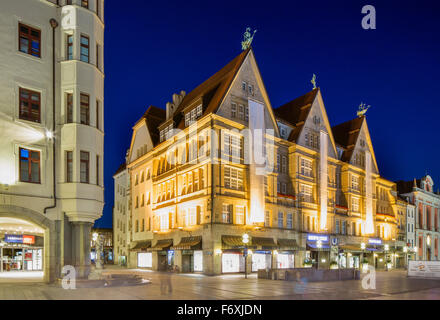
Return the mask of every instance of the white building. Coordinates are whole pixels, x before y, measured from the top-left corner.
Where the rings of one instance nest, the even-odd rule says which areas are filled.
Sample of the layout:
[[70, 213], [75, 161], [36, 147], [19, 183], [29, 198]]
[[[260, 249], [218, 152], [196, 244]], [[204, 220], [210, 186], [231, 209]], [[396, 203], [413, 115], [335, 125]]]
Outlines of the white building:
[[114, 182], [114, 196], [113, 219], [113, 236], [114, 258], [114, 264], [127, 265], [128, 249], [129, 237], [128, 228], [130, 212], [129, 207], [129, 202], [130, 188], [127, 168], [125, 163], [121, 165], [113, 176]]
[[3, 0], [0, 4], [0, 115], [0, 213], [1, 271], [14, 270], [43, 270], [45, 281], [53, 281], [60, 273], [61, 268], [65, 265], [74, 265], [78, 276], [87, 276], [90, 264], [90, 231], [92, 224], [102, 215], [103, 203], [103, 157], [104, 63], [103, 59], [104, 37], [104, 0], [87, 1], [75, 0], [44, 1], [40, 0]]

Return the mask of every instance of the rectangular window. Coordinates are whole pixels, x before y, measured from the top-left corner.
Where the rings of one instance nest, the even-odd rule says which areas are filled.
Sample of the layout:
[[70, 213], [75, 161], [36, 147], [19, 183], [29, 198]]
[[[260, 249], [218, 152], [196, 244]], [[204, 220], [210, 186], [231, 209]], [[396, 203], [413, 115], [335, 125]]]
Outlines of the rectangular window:
[[346, 233], [346, 221], [342, 221], [342, 234], [345, 235]]
[[301, 161], [301, 174], [305, 176], [311, 177], [312, 175], [312, 161], [311, 161], [307, 159], [302, 158]]
[[71, 151], [66, 151], [66, 182], [70, 183], [73, 182], [73, 152]]
[[100, 0], [96, 0], [96, 13], [99, 18], [100, 16]]
[[237, 116], [237, 105], [236, 103], [232, 103], [231, 106], [231, 118], [236, 118]]
[[236, 220], [236, 224], [240, 224], [241, 225], [245, 224], [245, 208], [242, 206], [236, 206], [236, 214], [235, 212]]
[[99, 100], [96, 100], [96, 128], [99, 129], [100, 129], [100, 105]]
[[286, 227], [287, 229], [291, 229], [293, 228], [293, 224], [292, 213], [288, 213], [287, 215], [286, 222]]
[[222, 209], [222, 222], [225, 223], [231, 223], [232, 211], [232, 205], [227, 204], [223, 204]]
[[225, 165], [224, 170], [224, 176], [225, 188], [238, 190], [242, 190], [243, 188], [243, 171], [240, 169], [233, 168]]
[[41, 97], [39, 92], [32, 91], [27, 89], [19, 88], [19, 118], [21, 119], [41, 123], [40, 117], [41, 113]]
[[245, 119], [244, 116], [245, 112], [244, 114], [244, 106], [240, 104], [239, 107], [238, 117], [240, 120], [244, 120]]
[[242, 156], [242, 147], [241, 142], [242, 144], [241, 138], [235, 135], [234, 135], [226, 133], [224, 135], [224, 154], [229, 157], [233, 156], [236, 160], [241, 158]]
[[88, 183], [90, 182], [89, 177], [89, 163], [90, 161], [89, 152], [81, 151], [80, 154], [80, 182], [83, 183]]
[[73, 94], [69, 93], [67, 93], [66, 96], [66, 123], [73, 123]]
[[359, 185], [359, 178], [356, 176], [352, 175], [352, 189], [355, 190], [359, 191], [360, 190]]
[[100, 47], [97, 43], [96, 46], [96, 66], [99, 70], [100, 66], [100, 57], [99, 55], [100, 51]]
[[196, 207], [192, 207], [188, 209], [188, 226], [193, 226], [197, 224], [197, 209]]
[[40, 47], [41, 45], [41, 31], [19, 23], [19, 51], [25, 53], [29, 54], [36, 57], [41, 57]]
[[89, 37], [82, 35], [81, 36], [80, 50], [81, 56], [81, 61], [88, 63], [89, 63]]
[[282, 191], [281, 189], [282, 194], [285, 194], [283, 195], [287, 194], [287, 188], [286, 183], [282, 183], [281, 187], [282, 185]]
[[352, 211], [355, 212], [359, 212], [359, 200], [358, 198], [354, 198], [353, 196], [352, 201]]
[[286, 156], [282, 156], [282, 173], [286, 173], [287, 171], [287, 160]]
[[282, 212], [278, 212], [278, 228], [284, 228], [284, 213]]
[[82, 94], [81, 92], [80, 97], [80, 106], [81, 120], [81, 124], [89, 125], [90, 123], [90, 108], [89, 110], [90, 105], [89, 100], [89, 96], [86, 94]]
[[66, 42], [66, 59], [69, 60], [73, 60], [73, 35], [67, 35]]
[[270, 227], [270, 211], [266, 211], [265, 214], [265, 219], [264, 226], [266, 227]]
[[40, 152], [22, 148], [19, 149], [20, 159], [20, 181], [23, 182], [36, 183], [40, 183]]
[[169, 224], [170, 220], [169, 218], [169, 214], [161, 214], [160, 217], [160, 230], [168, 230], [169, 228]]
[[313, 196], [312, 187], [309, 187], [311, 186], [301, 184], [300, 187], [300, 191], [303, 201], [311, 203], [313, 202]]
[[96, 185], [100, 186], [100, 157], [98, 154], [96, 157]]
[[341, 220], [337, 219], [335, 221], [335, 233], [338, 234], [340, 233], [340, 221]]
[[81, 0], [81, 6], [85, 8], [89, 8], [89, 1], [87, 0]]

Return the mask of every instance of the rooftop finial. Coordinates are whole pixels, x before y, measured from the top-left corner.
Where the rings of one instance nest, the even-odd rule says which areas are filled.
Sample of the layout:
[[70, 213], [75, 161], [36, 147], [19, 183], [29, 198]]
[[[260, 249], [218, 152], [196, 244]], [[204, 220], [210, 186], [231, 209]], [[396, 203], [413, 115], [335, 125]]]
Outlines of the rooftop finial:
[[316, 76], [314, 73], [311, 81], [311, 82], [313, 86], [313, 90], [314, 89], [318, 88], [316, 86]]
[[360, 117], [364, 116], [369, 108], [371, 107], [370, 105], [366, 106], [366, 104], [362, 102], [361, 103], [359, 106], [359, 108], [357, 112], [357, 116]]
[[255, 34], [257, 31], [258, 30], [254, 30], [253, 34], [251, 34], [251, 28], [249, 27], [247, 27], [245, 32], [243, 36], [243, 41], [241, 42], [242, 48], [243, 51], [248, 49], [251, 45]]

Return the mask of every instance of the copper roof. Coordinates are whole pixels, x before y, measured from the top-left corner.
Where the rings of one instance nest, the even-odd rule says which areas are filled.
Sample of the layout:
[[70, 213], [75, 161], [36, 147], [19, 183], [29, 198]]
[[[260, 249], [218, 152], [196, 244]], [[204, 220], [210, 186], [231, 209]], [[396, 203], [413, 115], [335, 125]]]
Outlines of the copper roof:
[[294, 126], [294, 128], [291, 133], [288, 139], [290, 141], [296, 142], [298, 138], [310, 111], [313, 103], [320, 88], [317, 88], [279, 107], [274, 110], [276, 117], [277, 117], [289, 123]]
[[355, 145], [359, 136], [360, 130], [365, 118], [366, 117], [359, 117], [354, 119], [353, 119], [338, 125], [332, 127], [332, 131], [335, 142], [343, 148], [344, 150], [341, 160], [347, 162], [349, 162], [355, 147]]
[[230, 86], [238, 71], [251, 49], [251, 48], [243, 51], [225, 66], [193, 90], [186, 95], [174, 114], [178, 129], [184, 129], [184, 120], [181, 114], [182, 110], [198, 101], [202, 102], [204, 114], [212, 113], [216, 111]]
[[155, 146], [159, 143], [160, 137], [160, 133], [158, 128], [161, 123], [165, 121], [166, 117], [166, 111], [160, 108], [154, 106], [150, 106], [144, 114], [143, 116], [146, 120], [148, 129], [152, 140], [153, 146]]

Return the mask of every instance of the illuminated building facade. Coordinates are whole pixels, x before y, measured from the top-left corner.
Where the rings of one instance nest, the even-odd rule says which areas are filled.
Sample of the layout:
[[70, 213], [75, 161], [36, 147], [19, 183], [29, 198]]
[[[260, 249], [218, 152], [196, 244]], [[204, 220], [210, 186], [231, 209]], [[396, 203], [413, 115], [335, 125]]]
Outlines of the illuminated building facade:
[[125, 163], [120, 166], [113, 176], [114, 182], [114, 196], [113, 219], [113, 232], [114, 254], [114, 263], [119, 265], [126, 266], [127, 264], [128, 249], [127, 245], [130, 240], [130, 235], [128, 232], [129, 206], [130, 188], [127, 168]]
[[415, 237], [414, 248], [416, 248], [416, 260], [435, 261], [439, 261], [439, 253], [438, 255], [440, 234], [439, 223], [440, 197], [440, 192], [434, 193], [434, 182], [430, 176], [426, 174], [423, 178], [412, 181], [401, 181], [397, 182], [398, 189], [402, 196], [409, 198], [409, 202], [415, 207], [414, 218], [415, 227], [413, 232]]
[[[0, 5], [0, 23], [1, 33], [0, 62], [2, 73], [0, 80], [0, 129], [2, 137], [0, 144], [0, 228], [19, 233], [28, 232], [44, 239], [42, 265], [45, 280], [49, 282], [60, 276], [61, 268], [65, 265], [74, 265], [79, 277], [87, 277], [90, 266], [90, 229], [95, 220], [101, 216], [103, 205], [103, 156], [104, 64], [103, 60], [104, 30], [103, 15], [104, 1], [73, 1], [5, 0]], [[2, 241], [3, 247], [11, 246], [6, 237]], [[18, 256], [14, 250], [12, 259], [23, 260]]]
[[[130, 189], [128, 228], [130, 235], [128, 267], [144, 267], [158, 270], [177, 266], [181, 272], [202, 272], [206, 274], [251, 271], [266, 268], [283, 268], [302, 267], [305, 261], [313, 260], [318, 268], [327, 268], [333, 260], [343, 267], [359, 266], [361, 255], [381, 268], [380, 260], [384, 258], [384, 246], [392, 244], [397, 235], [396, 218], [393, 206], [396, 200], [395, 184], [380, 176], [365, 116], [334, 127], [330, 126], [320, 89], [316, 89], [278, 108], [273, 110], [251, 48], [244, 51], [223, 68], [188, 94], [183, 91], [173, 95], [172, 102], [167, 103], [166, 110], [150, 106], [142, 118], [134, 125], [131, 145], [127, 160]], [[250, 242], [246, 245], [241, 241], [244, 234], [250, 235]], [[366, 250], [361, 250], [361, 243], [366, 243]], [[248, 259], [242, 258], [247, 249]]]

